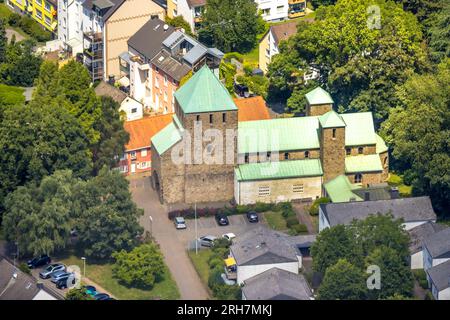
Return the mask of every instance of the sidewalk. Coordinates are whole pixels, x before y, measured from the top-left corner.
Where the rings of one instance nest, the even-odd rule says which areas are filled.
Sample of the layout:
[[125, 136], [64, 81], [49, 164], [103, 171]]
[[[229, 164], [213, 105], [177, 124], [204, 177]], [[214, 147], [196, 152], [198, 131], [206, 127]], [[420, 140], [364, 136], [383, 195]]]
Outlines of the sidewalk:
[[93, 281], [86, 277], [83, 277], [82, 275], [81, 281], [86, 285], [90, 285], [95, 287], [97, 292], [100, 293], [105, 293], [117, 300], [117, 297], [116, 297], [108, 291]]

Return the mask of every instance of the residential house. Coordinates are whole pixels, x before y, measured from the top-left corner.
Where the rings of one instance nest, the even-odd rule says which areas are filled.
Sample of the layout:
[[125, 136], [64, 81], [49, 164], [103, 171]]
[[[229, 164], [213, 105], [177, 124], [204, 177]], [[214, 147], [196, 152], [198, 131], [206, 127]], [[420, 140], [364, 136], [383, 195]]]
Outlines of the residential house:
[[0, 256], [0, 300], [63, 300], [63, 295], [56, 295], [54, 291], [50, 290], [44, 285], [39, 283], [31, 276], [24, 273], [4, 258]]
[[427, 237], [423, 242], [423, 265], [425, 270], [426, 270], [450, 260], [450, 228], [445, 228], [445, 229], [435, 233]]
[[206, 0], [168, 0], [168, 6], [167, 15], [171, 18], [178, 16], [182, 16], [184, 20], [186, 20], [190, 26], [192, 31], [198, 30], [202, 20], [202, 15], [204, 11], [204, 8], [206, 4]]
[[[327, 96], [317, 97], [310, 103], [309, 112], [316, 114], [319, 107], [325, 114], [312, 116], [238, 122], [239, 110], [224, 86], [206, 66], [193, 75], [175, 94], [175, 112], [172, 123], [165, 128], [151, 140], [157, 152], [152, 153], [152, 162], [157, 163], [152, 174], [154, 186], [159, 193], [161, 201], [168, 203], [186, 203], [235, 200], [238, 204], [246, 204], [258, 202], [275, 202], [296, 200], [309, 201], [323, 196], [323, 184], [343, 174], [354, 183], [364, 186], [384, 182], [388, 172], [388, 157], [387, 150], [377, 154], [379, 140], [375, 132], [371, 112], [339, 114], [332, 110], [332, 105]], [[237, 132], [237, 141], [232, 142], [226, 152], [218, 154], [214, 164], [202, 163], [194, 165], [172, 162], [170, 158], [172, 148], [181, 148], [182, 141], [193, 134], [193, 129], [196, 124], [202, 124], [201, 130], [212, 128], [220, 129], [223, 135], [222, 141], [229, 139], [226, 132]], [[185, 155], [193, 157], [198, 153], [197, 149]], [[203, 148], [208, 148], [205, 141]]]
[[348, 225], [354, 220], [361, 220], [366, 218], [370, 215], [377, 214], [390, 214], [396, 219], [403, 219], [403, 224], [406, 230], [408, 230], [428, 222], [436, 222], [436, 215], [432, 207], [430, 199], [427, 195], [422, 197], [402, 198], [386, 200], [364, 201], [359, 202], [357, 201], [338, 203], [333, 203], [321, 204], [319, 207], [319, 232], [326, 228], [338, 225]]
[[293, 21], [285, 23], [282, 24], [272, 25], [266, 33], [261, 39], [259, 43], [259, 68], [266, 74], [268, 70], [268, 66], [272, 60], [273, 56], [279, 53], [279, 46], [280, 42], [286, 40], [297, 32], [297, 22]]
[[427, 271], [426, 269], [427, 277], [431, 290], [432, 294], [435, 300], [450, 300], [450, 260], [447, 261], [436, 266], [429, 268]]
[[128, 39], [136, 33], [146, 22], [155, 17], [163, 19], [165, 14], [164, 9], [154, 2], [150, 0], [86, 0], [82, 2], [82, 14], [81, 21], [78, 21], [74, 24], [81, 27], [81, 37], [77, 40], [82, 42], [83, 54], [83, 61], [89, 72], [93, 81], [102, 80], [106, 80], [112, 77], [118, 79], [121, 74], [119, 56], [128, 50], [127, 43]]
[[101, 81], [94, 89], [97, 96], [108, 96], [110, 97], [119, 104], [120, 104], [127, 98], [127, 94], [116, 87], [104, 81]]
[[171, 113], [166, 115], [148, 116], [138, 120], [124, 122], [124, 129], [128, 132], [130, 137], [129, 141], [125, 147], [125, 152], [121, 157], [118, 166], [119, 171], [126, 175], [147, 172], [151, 172], [152, 167], [151, 158], [152, 160], [151, 153], [152, 151], [150, 143], [152, 137], [167, 125], [172, 119]]
[[302, 266], [302, 257], [300, 252], [291, 241], [288, 235], [260, 226], [241, 235], [235, 239], [230, 247], [230, 257], [234, 259], [236, 263], [237, 283], [241, 284], [255, 276], [260, 274], [273, 268], [277, 268], [294, 274], [298, 274], [299, 270]]
[[261, 96], [251, 97], [242, 99], [238, 98], [234, 99], [234, 101], [238, 109], [238, 122], [244, 121], [267, 120], [272, 118], [264, 100]]
[[63, 48], [69, 52], [72, 56], [76, 56], [77, 53], [83, 53], [83, 30], [82, 26], [83, 20], [83, 0], [58, 0], [58, 39], [63, 46]]
[[7, 0], [7, 5], [14, 9], [17, 12], [24, 14], [28, 14], [44, 28], [52, 33], [56, 33], [58, 25], [57, 10], [58, 3], [57, 0]]
[[313, 295], [311, 289], [303, 275], [276, 268], [271, 268], [244, 281], [242, 289], [242, 300], [313, 300]]
[[130, 121], [137, 120], [143, 118], [144, 114], [143, 113], [143, 105], [137, 101], [130, 97], [127, 97], [121, 104], [119, 111], [125, 113], [126, 117], [126, 121]]
[[408, 230], [410, 238], [409, 250], [411, 254], [411, 262], [410, 260], [411, 269], [424, 269], [423, 258], [423, 241], [429, 236], [445, 229], [446, 227], [440, 224], [437, 224], [433, 222], [428, 222]]
[[213, 48], [207, 48], [197, 41], [180, 30], [166, 24], [161, 19], [153, 19], [148, 22], [128, 40], [130, 96], [144, 105], [144, 109], [156, 113], [173, 113], [175, 101], [174, 93], [179, 87], [182, 79], [197, 71], [206, 64], [213, 70], [218, 78], [218, 70], [223, 53]]

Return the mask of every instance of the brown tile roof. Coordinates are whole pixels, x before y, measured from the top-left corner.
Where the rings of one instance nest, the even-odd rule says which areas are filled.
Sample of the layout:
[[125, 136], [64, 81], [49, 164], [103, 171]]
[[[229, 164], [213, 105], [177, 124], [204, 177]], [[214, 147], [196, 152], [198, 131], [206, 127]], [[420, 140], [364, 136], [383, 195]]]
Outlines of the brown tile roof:
[[287, 22], [289, 23], [285, 23], [276, 25], [270, 27], [270, 29], [274, 37], [276, 44], [278, 45], [280, 41], [285, 40], [297, 32], [297, 22]]
[[234, 99], [235, 104], [238, 108], [238, 121], [245, 121], [262, 120], [271, 119], [271, 117], [268, 109], [263, 98], [260, 96], [253, 97], [241, 99]]
[[130, 151], [139, 149], [147, 147], [150, 147], [150, 142], [152, 137], [169, 124], [172, 120], [172, 114], [164, 114], [166, 115], [148, 116], [138, 120], [131, 121], [125, 122], [124, 126], [125, 130], [129, 133], [130, 137], [129, 143], [125, 147], [126, 151]]
[[206, 0], [189, 0], [187, 1], [190, 8], [194, 7], [203, 6], [206, 4]]
[[95, 92], [97, 96], [107, 96], [111, 97], [114, 101], [118, 102], [119, 104], [123, 102], [123, 100], [127, 97], [126, 93], [123, 92], [119, 89], [103, 81], [102, 81], [95, 87]]

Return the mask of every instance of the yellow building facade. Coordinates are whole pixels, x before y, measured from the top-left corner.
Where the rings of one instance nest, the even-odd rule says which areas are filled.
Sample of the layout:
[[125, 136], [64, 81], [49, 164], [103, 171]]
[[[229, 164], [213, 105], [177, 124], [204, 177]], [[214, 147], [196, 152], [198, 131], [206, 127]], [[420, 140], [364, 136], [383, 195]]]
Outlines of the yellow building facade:
[[57, 29], [57, 0], [8, 0], [7, 2], [10, 7], [17, 9], [23, 13], [29, 15], [36, 21], [46, 29], [52, 33], [56, 33]]

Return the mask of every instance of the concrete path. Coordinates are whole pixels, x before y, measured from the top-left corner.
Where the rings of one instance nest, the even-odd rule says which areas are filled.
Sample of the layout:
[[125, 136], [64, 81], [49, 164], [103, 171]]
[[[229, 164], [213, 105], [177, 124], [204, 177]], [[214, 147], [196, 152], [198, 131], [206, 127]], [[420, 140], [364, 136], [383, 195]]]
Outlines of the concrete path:
[[21, 41], [25, 39], [25, 37], [16, 31], [12, 29], [6, 28], [6, 36], [9, 42], [10, 41], [11, 41], [13, 35], [15, 35], [16, 39], [16, 43], [17, 42]]
[[[182, 299], [189, 300], [205, 300], [209, 298], [208, 292], [201, 281], [187, 254], [186, 245], [178, 239], [175, 233], [176, 231], [172, 222], [167, 217], [166, 209], [160, 204], [155, 191], [151, 187], [149, 177], [138, 179], [131, 179], [130, 184], [130, 191], [132, 192], [133, 198], [138, 207], [144, 209], [144, 215], [141, 219], [140, 223], [147, 231], [151, 232], [156, 241], [160, 246], [162, 252], [166, 263], [173, 277], [176, 282]], [[149, 216], [154, 220], [151, 222]]]
[[301, 223], [306, 225], [309, 234], [316, 234], [317, 232], [311, 220], [309, 213], [306, 209], [306, 207], [311, 204], [297, 203], [293, 203], [293, 206], [294, 210], [297, 214], [297, 216], [300, 222]]

